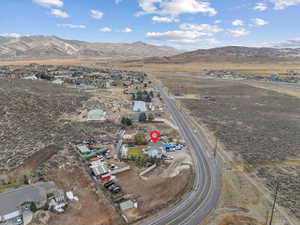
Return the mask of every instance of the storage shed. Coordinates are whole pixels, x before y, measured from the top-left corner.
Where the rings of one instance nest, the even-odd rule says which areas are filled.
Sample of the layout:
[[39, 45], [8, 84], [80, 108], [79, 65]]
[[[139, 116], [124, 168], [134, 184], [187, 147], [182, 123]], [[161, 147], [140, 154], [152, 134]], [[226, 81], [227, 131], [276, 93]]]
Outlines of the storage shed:
[[88, 112], [88, 119], [86, 120], [90, 120], [91, 122], [91, 120], [102, 121], [106, 120], [106, 112], [102, 110], [99, 109], [95, 109]]

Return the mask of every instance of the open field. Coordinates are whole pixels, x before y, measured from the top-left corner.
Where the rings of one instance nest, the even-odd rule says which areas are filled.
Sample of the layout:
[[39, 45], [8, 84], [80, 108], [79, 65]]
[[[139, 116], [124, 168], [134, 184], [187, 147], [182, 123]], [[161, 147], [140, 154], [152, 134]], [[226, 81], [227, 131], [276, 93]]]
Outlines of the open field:
[[205, 63], [207, 62], [199, 63], [171, 64], [150, 64], [134, 63], [114, 62], [110, 62], [110, 60], [105, 58], [101, 58], [99, 59], [72, 59], [50, 60], [35, 60], [13, 61], [1, 61], [0, 66], [7, 65], [27, 65], [32, 63], [52, 65], [66, 65], [83, 66], [87, 66], [101, 68], [105, 67], [110, 68], [116, 68], [128, 70], [133, 70], [153, 72], [182, 72], [193, 73], [197, 74], [202, 73], [204, 69], [211, 70], [222, 70], [248, 74], [259, 75], [265, 75], [286, 73], [288, 70], [293, 70], [300, 73], [300, 66], [298, 62], [280, 63], [263, 63], [259, 64], [255, 63]]
[[67, 89], [44, 82], [36, 82], [20, 80], [9, 80], [1, 79], [0, 86], [0, 110], [1, 114], [0, 123], [1, 130], [0, 137], [2, 145], [2, 151], [6, 150], [6, 152], [1, 152], [0, 160], [1, 170], [10, 170], [16, 168], [32, 155], [40, 150], [50, 145], [54, 144], [61, 147], [73, 138], [79, 138], [81, 134], [78, 127], [59, 121], [59, 117], [63, 114], [73, 112], [82, 105], [82, 102], [88, 99], [88, 95], [79, 93], [73, 89]]
[[[126, 173], [119, 175], [118, 179], [118, 183], [122, 186], [125, 192], [130, 193], [135, 193], [139, 204], [140, 215], [143, 217], [148, 216], [154, 213], [158, 213], [162, 209], [179, 200], [181, 196], [185, 193], [190, 186], [191, 182], [190, 178], [191, 174], [191, 170], [184, 170], [176, 176], [172, 177], [163, 177], [157, 174], [158, 175], [149, 176], [146, 182], [138, 176], [139, 170], [134, 169]], [[160, 171], [161, 167], [154, 170]]]
[[231, 154], [235, 166], [245, 172], [253, 176], [257, 175], [260, 182], [266, 185], [270, 192], [274, 190], [275, 180], [279, 179], [281, 182], [279, 202], [281, 206], [288, 208], [292, 214], [299, 219], [300, 217], [299, 211], [300, 207], [299, 202], [300, 194], [299, 190], [300, 180], [299, 174], [300, 168], [300, 139], [298, 139], [300, 127], [300, 102], [298, 98], [269, 90], [258, 88], [235, 82], [207, 79], [196, 79], [176, 76], [176, 80], [172, 75], [161, 74], [160, 79], [169, 89], [173, 93], [178, 91], [178, 83], [181, 86], [180, 91], [185, 94], [191, 94], [198, 95], [200, 99], [188, 99], [184, 98], [179, 100], [190, 113], [191, 116], [197, 120], [199, 124], [205, 125], [209, 130], [215, 134], [224, 146], [226, 151]]
[[300, 67], [299, 63], [284, 63], [280, 64], [270, 63], [255, 64], [247, 63], [229, 63], [223, 62], [225, 63], [198, 63], [176, 64], [132, 64], [128, 63], [116, 64], [115, 65], [121, 68], [127, 69], [140, 70], [151, 72], [182, 72], [199, 74], [204, 73], [203, 71], [204, 69], [211, 70], [222, 70], [229, 71], [237, 73], [242, 73], [256, 75], [265, 75], [286, 73], [288, 70], [292, 70], [300, 72]]
[[128, 149], [128, 153], [130, 156], [145, 157], [145, 155], [142, 150], [147, 146], [135, 146], [137, 147], [132, 147]]

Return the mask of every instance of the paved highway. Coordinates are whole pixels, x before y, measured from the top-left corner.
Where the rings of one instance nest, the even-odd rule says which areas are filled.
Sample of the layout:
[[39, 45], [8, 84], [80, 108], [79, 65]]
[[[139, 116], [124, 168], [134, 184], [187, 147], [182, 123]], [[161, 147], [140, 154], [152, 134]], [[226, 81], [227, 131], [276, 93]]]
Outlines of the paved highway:
[[216, 206], [221, 192], [221, 170], [220, 168], [214, 159], [210, 158], [195, 134], [189, 121], [185, 117], [177, 108], [175, 102], [167, 96], [159, 84], [155, 84], [161, 93], [161, 96], [172, 115], [176, 123], [185, 139], [187, 146], [191, 149], [192, 157], [194, 161], [195, 173], [194, 181], [192, 190], [184, 196], [182, 200], [174, 207], [165, 211], [148, 221], [143, 223], [143, 225], [199, 225]]

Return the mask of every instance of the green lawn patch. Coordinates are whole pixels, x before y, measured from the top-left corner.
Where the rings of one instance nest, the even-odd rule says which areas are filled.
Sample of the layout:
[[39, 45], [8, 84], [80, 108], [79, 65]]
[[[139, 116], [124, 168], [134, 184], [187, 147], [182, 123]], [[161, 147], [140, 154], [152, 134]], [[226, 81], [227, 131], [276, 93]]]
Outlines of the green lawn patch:
[[3, 192], [9, 189], [14, 188], [18, 188], [22, 185], [14, 184], [7, 184], [9, 185], [4, 185], [0, 186], [0, 192]]
[[148, 146], [142, 145], [144, 146], [138, 146], [129, 148], [128, 151], [128, 156], [131, 157], [129, 156], [134, 156], [139, 157], [137, 156], [143, 157], [147, 156], [145, 155], [147, 154], [143, 153], [143, 149], [144, 149]]

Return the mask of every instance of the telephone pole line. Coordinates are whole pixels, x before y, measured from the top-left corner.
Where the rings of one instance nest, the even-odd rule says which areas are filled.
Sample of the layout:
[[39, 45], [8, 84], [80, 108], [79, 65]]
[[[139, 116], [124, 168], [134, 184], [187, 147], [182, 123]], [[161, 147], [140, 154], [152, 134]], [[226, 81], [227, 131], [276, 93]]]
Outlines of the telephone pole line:
[[216, 159], [217, 153], [218, 143], [218, 139], [216, 135], [216, 141], [214, 151], [214, 159]]
[[277, 181], [275, 192], [274, 202], [273, 203], [271, 215], [270, 221], [269, 225], [272, 225], [274, 213], [276, 204], [277, 198], [279, 187], [279, 181]]

